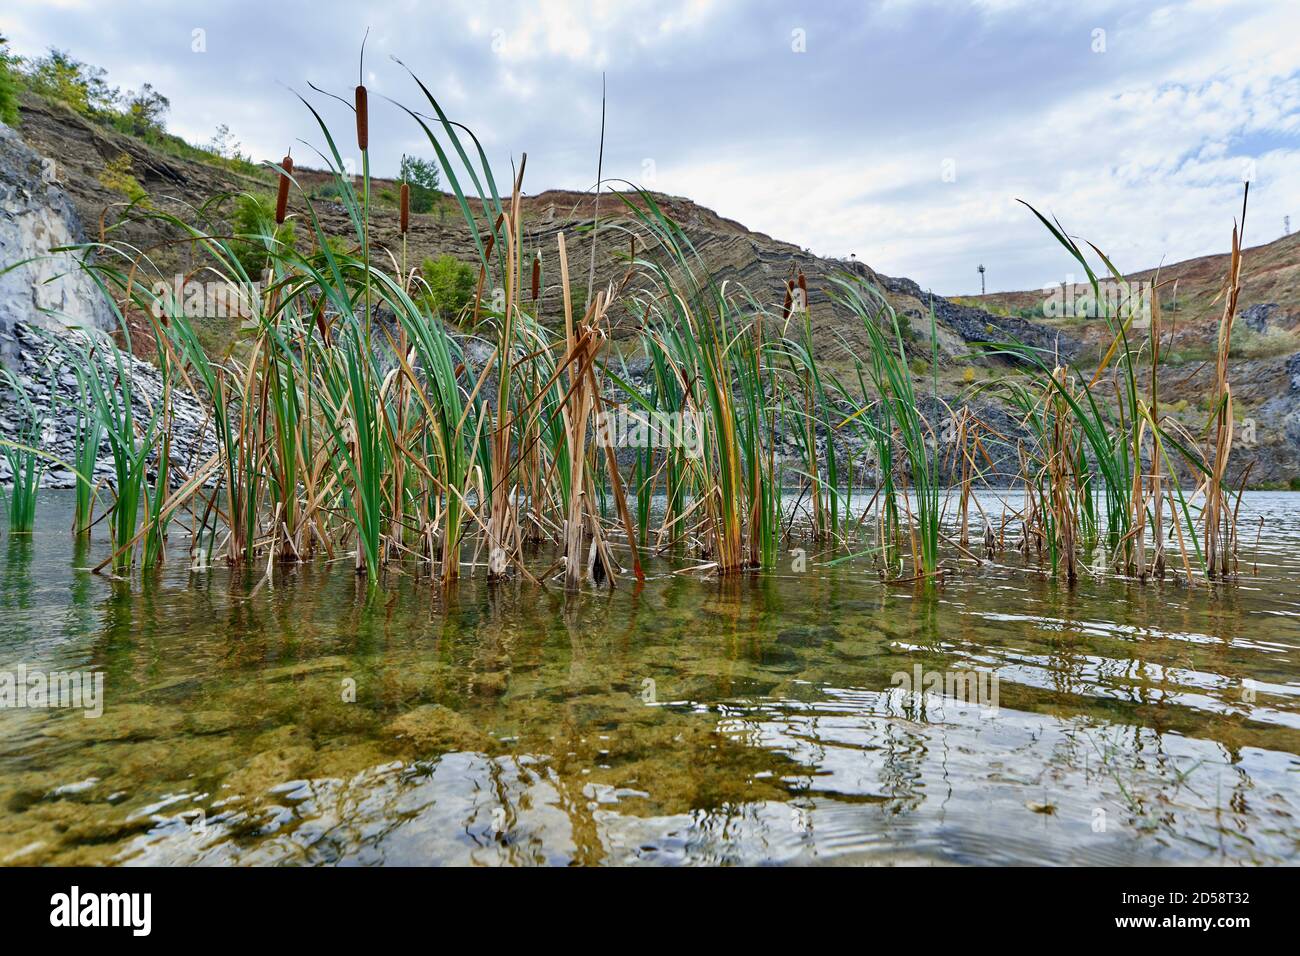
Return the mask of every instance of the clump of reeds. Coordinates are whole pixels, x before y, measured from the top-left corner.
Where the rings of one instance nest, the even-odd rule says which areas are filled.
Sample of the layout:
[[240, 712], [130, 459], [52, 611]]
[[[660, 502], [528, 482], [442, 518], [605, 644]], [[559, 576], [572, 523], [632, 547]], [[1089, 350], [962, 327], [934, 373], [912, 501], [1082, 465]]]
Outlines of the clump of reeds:
[[10, 469], [11, 483], [6, 496], [9, 534], [30, 534], [34, 529], [37, 492], [45, 464], [40, 451], [43, 424], [21, 380], [6, 369], [0, 368], [0, 384], [10, 392], [12, 403], [21, 423], [17, 441], [4, 440], [0, 442]]
[[[1240, 233], [1235, 226], [1224, 309], [1218, 328], [1214, 401], [1207, 431], [1213, 438], [1207, 448], [1161, 412], [1158, 397], [1162, 322], [1156, 295], [1148, 303], [1125, 298], [1115, 306], [1099, 292], [1100, 281], [1079, 244], [1054, 222], [1033, 211], [1085, 271], [1111, 334], [1111, 343], [1091, 375], [1049, 363], [1047, 356], [1020, 344], [996, 346], [1029, 368], [1029, 387], [1011, 381], [1003, 386], [1035, 440], [1033, 453], [1022, 455], [1021, 477], [1026, 487], [1026, 542], [1032, 537], [1049, 557], [1051, 567], [1073, 581], [1079, 572], [1076, 551], [1096, 548], [1111, 570], [1139, 578], [1165, 576], [1166, 552], [1173, 538], [1189, 581], [1194, 562], [1207, 577], [1223, 576], [1236, 567], [1235, 511], [1224, 485], [1232, 438], [1232, 398], [1226, 367], [1240, 281]], [[1114, 281], [1123, 284], [1123, 276], [1096, 246], [1091, 247]], [[1136, 318], [1150, 313], [1147, 336], [1133, 340]], [[1178, 479], [1180, 471], [1198, 482], [1188, 496]], [[1146, 361], [1149, 383], [1143, 396], [1138, 375]], [[1107, 401], [1104, 383], [1110, 385], [1116, 400]]]
[[[900, 450], [906, 465], [906, 479], [912, 495], [903, 494], [901, 502], [908, 519], [908, 542], [916, 578], [929, 578], [939, 570], [941, 483], [935, 430], [920, 408], [903, 335], [896, 312], [878, 291], [866, 289], [856, 280], [837, 279], [842, 300], [862, 322], [871, 348], [866, 372], [881, 407], [867, 426], [874, 431], [882, 469], [888, 467], [891, 474], [884, 490], [891, 499], [897, 495], [893, 467], [895, 447]], [[937, 402], [938, 344], [934, 310], [930, 312], [932, 388], [932, 399]], [[898, 500], [883, 502], [885, 534], [896, 536], [898, 529]], [[892, 553], [897, 541], [888, 544]], [[916, 511], [911, 510], [914, 496]]]
[[[478, 257], [475, 300], [462, 316], [433, 316], [406, 264], [410, 188], [402, 183], [399, 201], [400, 260], [382, 253], [371, 235], [368, 102], [364, 84], [354, 96], [362, 176], [349, 176], [326, 123], [309, 104], [328, 148], [325, 158], [355, 241], [332, 245], [287, 156], [279, 163], [275, 223], [286, 221], [291, 190], [300, 189], [300, 223], [316, 240], [304, 251], [262, 235], [269, 277], [240, 348], [219, 362], [207, 354], [180, 304], [156, 299], [142, 280], [151, 263], [125, 246], [91, 266], [127, 332], [126, 312], [148, 316], [165, 388], [161, 407], [141, 417], [120, 355], [68, 346], [86, 398], [87, 419], [76, 467], [89, 476], [102, 439], [113, 456], [107, 515], [115, 573], [164, 561], [168, 521], [185, 509], [204, 554], [249, 568], [343, 554], [374, 588], [397, 562], [449, 587], [467, 566], [544, 585], [551, 570], [528, 569], [529, 547], [549, 538], [560, 552], [565, 588], [615, 584], [624, 551], [639, 578], [642, 551], [676, 552], [698, 573], [731, 576], [775, 566], [782, 547], [798, 539], [873, 558], [881, 574], [895, 582], [940, 580], [953, 557], [970, 560], [969, 513], [987, 442], [1006, 442], [966, 408], [955, 414], [939, 400], [937, 319], [931, 308], [928, 356], [919, 354], [883, 293], [856, 278], [836, 277], [826, 291], [861, 322], [868, 345], [843, 381], [824, 364], [815, 335], [808, 277], [793, 264], [778, 307], [713, 278], [685, 233], [648, 193], [623, 196], [630, 239], [627, 274], [575, 308], [564, 234], [556, 238], [562, 315], [543, 316], [543, 264], [529, 243], [521, 202], [524, 161], [503, 200], [481, 147], [416, 79], [435, 119], [407, 109], [439, 160]], [[1209, 574], [1224, 574], [1236, 534], [1223, 481], [1231, 439], [1231, 396], [1225, 368], [1240, 266], [1234, 241], [1233, 291], [1221, 326], [1214, 450], [1207, 456], [1161, 417], [1156, 395], [1159, 321], [1146, 345], [1130, 343], [1131, 316], [1111, 315], [1114, 345], [1091, 374], [1014, 343], [1001, 346], [1027, 373], [1004, 389], [1025, 423], [1019, 453], [1025, 502], [1017, 514], [1027, 555], [1073, 582], [1093, 547], [1123, 574], [1162, 573], [1166, 540], [1174, 533], [1186, 567], [1194, 557]], [[208, 403], [218, 452], [178, 474], [171, 455], [171, 396], [179, 389], [198, 391]], [[619, 453], [599, 437], [601, 416], [621, 406], [644, 419], [667, 413], [691, 421], [699, 433]], [[239, 283], [249, 279], [222, 230], [151, 212], [208, 256], [207, 270]], [[636, 324], [649, 369], [643, 386], [611, 367], [610, 331], [620, 320]], [[943, 534], [945, 467], [959, 486], [956, 539]], [[875, 469], [875, 494], [855, 518], [849, 511], [856, 482]], [[1177, 484], [1172, 454], [1202, 482], [1190, 501]], [[942, 453], [932, 416], [954, 417], [955, 444]], [[492, 352], [475, 366], [462, 346], [469, 331]], [[1004, 549], [999, 536], [985, 514], [984, 560]], [[798, 460], [781, 464], [781, 431], [797, 437]], [[87, 528], [94, 501], [88, 480], [76, 523]], [[1136, 384], [1144, 353], [1150, 357], [1150, 389], [1144, 397]], [[1049, 223], [1057, 238], [1087, 267], [1080, 247]], [[848, 454], [848, 436], [859, 436], [870, 456]], [[1194, 528], [1194, 499], [1201, 497], [1202, 528]], [[912, 366], [928, 358], [928, 383]]]
[[1218, 330], [1213, 392], [1214, 396], [1210, 424], [1213, 435], [1213, 445], [1205, 476], [1205, 511], [1204, 532], [1206, 573], [1210, 576], [1227, 576], [1230, 567], [1235, 565], [1236, 522], [1223, 484], [1232, 446], [1234, 417], [1232, 393], [1227, 374], [1227, 367], [1238, 298], [1241, 285], [1241, 232], [1244, 228], [1246, 203], [1249, 187], [1247, 182], [1244, 193], [1241, 222], [1233, 227], [1231, 254], [1223, 311]]

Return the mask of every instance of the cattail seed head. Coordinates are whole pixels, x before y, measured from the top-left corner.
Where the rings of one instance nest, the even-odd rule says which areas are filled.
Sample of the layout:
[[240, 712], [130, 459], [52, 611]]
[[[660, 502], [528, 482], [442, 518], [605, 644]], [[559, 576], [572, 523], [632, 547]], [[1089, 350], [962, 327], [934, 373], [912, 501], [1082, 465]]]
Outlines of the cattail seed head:
[[534, 257], [532, 269], [532, 301], [536, 302], [539, 297], [540, 291], [541, 263], [539, 255]]
[[409, 227], [409, 185], [403, 182], [400, 189], [400, 233], [403, 235], [407, 234]]
[[782, 312], [782, 321], [788, 319], [793, 301], [793, 290], [794, 286], [792, 282], [787, 280], [785, 287], [785, 294]]
[[318, 307], [315, 313], [315, 323], [323, 341], [327, 346], [331, 344], [331, 338], [328, 327], [323, 312], [323, 303], [322, 306]]
[[358, 148], [365, 152], [368, 147], [368, 120], [367, 93], [365, 85], [357, 85], [355, 93], [355, 99]]
[[290, 156], [286, 155], [281, 162], [282, 172], [279, 178], [278, 191], [275, 212], [275, 221], [277, 225], [283, 224], [286, 217], [290, 182], [289, 177], [293, 170], [293, 163]]

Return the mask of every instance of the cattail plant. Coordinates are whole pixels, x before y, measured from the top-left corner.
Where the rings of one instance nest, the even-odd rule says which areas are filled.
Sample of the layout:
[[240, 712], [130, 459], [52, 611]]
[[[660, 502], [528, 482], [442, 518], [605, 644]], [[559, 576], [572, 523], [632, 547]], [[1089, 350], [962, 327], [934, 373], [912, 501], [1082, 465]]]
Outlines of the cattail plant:
[[1230, 264], [1223, 312], [1218, 328], [1214, 388], [1215, 398], [1211, 414], [1214, 442], [1205, 483], [1205, 518], [1204, 533], [1206, 572], [1208, 576], [1227, 577], [1231, 552], [1230, 540], [1233, 526], [1223, 486], [1231, 448], [1234, 419], [1232, 391], [1228, 380], [1227, 367], [1233, 327], [1241, 284], [1241, 234], [1244, 229], [1246, 203], [1249, 187], [1247, 182], [1244, 192], [1241, 221], [1233, 227]]
[[[866, 332], [870, 348], [868, 372], [874, 390], [888, 407], [891, 429], [881, 440], [897, 431], [897, 441], [907, 465], [916, 505], [915, 524], [909, 519], [909, 535], [915, 578], [928, 580], [938, 572], [939, 555], [940, 479], [934, 431], [919, 407], [901, 330], [896, 313], [879, 292], [865, 287], [857, 280], [835, 278], [841, 301], [859, 317]], [[934, 311], [930, 309], [931, 367], [937, 377], [938, 349]], [[905, 510], [911, 515], [911, 504], [906, 494], [902, 499]], [[931, 384], [937, 394], [936, 377]]]
[[100, 448], [104, 435], [102, 424], [91, 410], [83, 369], [74, 366], [80, 398], [76, 411], [76, 426], [74, 434], [74, 461], [76, 480], [74, 503], [73, 533], [79, 537], [89, 535], [93, 520], [94, 496], [94, 476]]
[[43, 423], [21, 380], [6, 369], [0, 368], [0, 382], [6, 386], [22, 422], [17, 441], [0, 440], [10, 467], [12, 485], [9, 489], [7, 507], [10, 534], [30, 534], [34, 529], [37, 492], [44, 464], [44, 455], [39, 447], [42, 439]]

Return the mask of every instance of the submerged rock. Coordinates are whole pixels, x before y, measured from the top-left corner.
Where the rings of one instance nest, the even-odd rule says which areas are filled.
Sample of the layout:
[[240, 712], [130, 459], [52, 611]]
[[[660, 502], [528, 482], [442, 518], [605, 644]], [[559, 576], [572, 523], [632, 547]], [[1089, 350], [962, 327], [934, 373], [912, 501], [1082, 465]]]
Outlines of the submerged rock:
[[224, 786], [235, 793], [250, 797], [259, 797], [278, 785], [302, 777], [314, 766], [315, 752], [313, 748], [303, 745], [289, 745], [258, 753], [246, 765], [230, 774], [225, 781]]
[[492, 737], [478, 728], [464, 716], [442, 705], [432, 704], [419, 707], [390, 722], [386, 730], [394, 736], [404, 748], [420, 755], [429, 755], [451, 752], [492, 752], [498, 744]]

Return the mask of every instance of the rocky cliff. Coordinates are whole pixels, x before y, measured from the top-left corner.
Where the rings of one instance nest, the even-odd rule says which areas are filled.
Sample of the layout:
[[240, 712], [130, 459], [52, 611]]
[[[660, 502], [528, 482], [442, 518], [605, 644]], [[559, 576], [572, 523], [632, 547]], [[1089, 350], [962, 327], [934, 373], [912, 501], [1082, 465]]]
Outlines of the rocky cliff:
[[[63, 465], [72, 459], [82, 396], [76, 377], [66, 366], [66, 357], [53, 345], [61, 338], [86, 346], [93, 343], [100, 357], [116, 348], [110, 333], [117, 328], [115, 316], [100, 288], [73, 253], [59, 250], [87, 241], [82, 217], [89, 211], [63, 188], [65, 169], [47, 154], [31, 148], [15, 130], [0, 123], [0, 363], [15, 378], [31, 402], [39, 419], [42, 448], [58, 461], [46, 466], [40, 483], [47, 487], [72, 487], [76, 477]], [[215, 439], [197, 400], [181, 393], [175, 400], [178, 481], [215, 450]], [[145, 422], [162, 399], [162, 380], [153, 365], [125, 354], [121, 365], [132, 382], [137, 415]], [[0, 438], [24, 442], [29, 426], [13, 403], [0, 405]], [[94, 473], [96, 482], [113, 472], [107, 441], [101, 447]], [[9, 461], [0, 455], [0, 485], [12, 479]], [[109, 371], [116, 375], [116, 360]]]
[[11, 366], [19, 354], [15, 326], [18, 322], [48, 328], [69, 327], [106, 330], [112, 327], [112, 315], [106, 300], [72, 255], [53, 250], [86, 241], [81, 219], [75, 204], [58, 182], [55, 162], [26, 144], [16, 131], [0, 123], [0, 361]]

